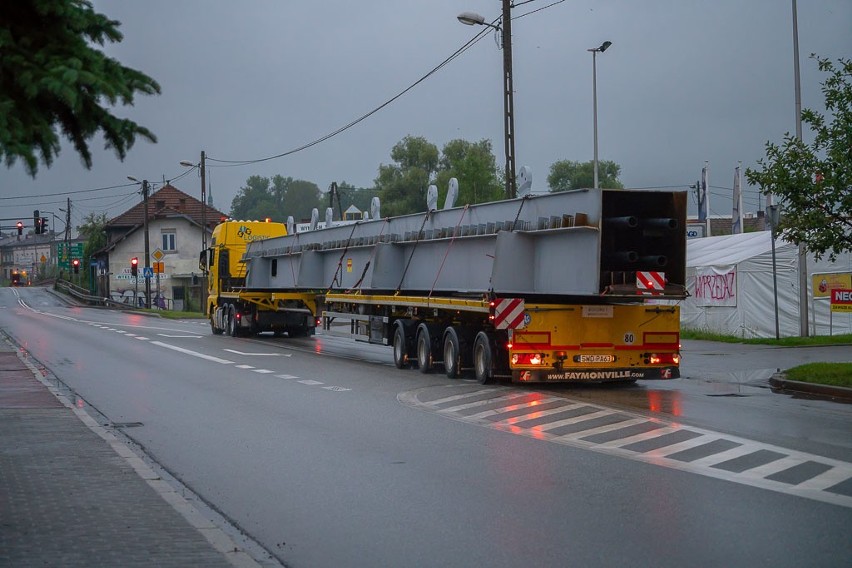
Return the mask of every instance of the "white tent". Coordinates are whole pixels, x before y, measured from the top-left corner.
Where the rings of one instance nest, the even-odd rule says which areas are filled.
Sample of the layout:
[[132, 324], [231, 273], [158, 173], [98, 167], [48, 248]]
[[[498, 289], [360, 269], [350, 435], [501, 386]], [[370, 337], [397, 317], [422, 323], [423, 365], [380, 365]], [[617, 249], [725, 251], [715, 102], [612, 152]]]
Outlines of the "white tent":
[[[775, 318], [771, 242], [770, 231], [759, 232], [693, 239], [687, 242], [687, 284], [690, 296], [681, 303], [681, 322], [684, 329], [693, 329], [743, 337], [775, 337]], [[828, 294], [818, 291], [815, 298], [813, 291], [813, 274], [852, 273], [852, 254], [844, 253], [831, 263], [825, 255], [820, 262], [810, 255], [807, 262], [809, 323], [810, 334], [817, 335], [852, 333], [852, 313], [831, 313]], [[779, 328], [781, 337], [800, 336], [798, 247], [779, 238], [776, 242], [776, 264]]]

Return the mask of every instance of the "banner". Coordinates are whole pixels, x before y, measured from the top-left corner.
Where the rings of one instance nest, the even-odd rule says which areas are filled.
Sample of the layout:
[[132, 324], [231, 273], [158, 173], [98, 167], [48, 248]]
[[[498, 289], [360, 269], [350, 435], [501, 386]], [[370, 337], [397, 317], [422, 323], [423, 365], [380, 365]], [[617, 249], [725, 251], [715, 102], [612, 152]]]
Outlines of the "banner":
[[736, 267], [724, 268], [702, 267], [696, 269], [692, 289], [692, 294], [698, 306], [737, 306]]

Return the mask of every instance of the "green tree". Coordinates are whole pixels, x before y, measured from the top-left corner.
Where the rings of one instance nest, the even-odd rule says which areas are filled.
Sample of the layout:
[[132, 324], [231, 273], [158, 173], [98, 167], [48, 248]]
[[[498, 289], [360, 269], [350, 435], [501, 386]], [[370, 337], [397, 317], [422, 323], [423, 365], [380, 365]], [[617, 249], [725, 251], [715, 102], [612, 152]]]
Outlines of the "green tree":
[[439, 190], [439, 206], [443, 206], [448, 187], [449, 178], [456, 177], [459, 184], [459, 194], [455, 204], [460, 205], [495, 201], [504, 198], [504, 189], [497, 170], [496, 161], [490, 141], [484, 139], [474, 143], [457, 138], [444, 145], [439, 165], [440, 169], [435, 180]]
[[[551, 192], [555, 192], [594, 187], [594, 161], [580, 162], [566, 160], [561, 160], [552, 164], [547, 180]], [[613, 161], [602, 160], [598, 162], [599, 188], [618, 189], [623, 188], [623, 184], [618, 179], [622, 167]]]
[[10, 168], [20, 157], [31, 177], [36, 175], [39, 161], [37, 154], [48, 168], [60, 151], [59, 131], [72, 142], [87, 169], [93, 165], [88, 143], [101, 130], [107, 145], [123, 160], [138, 136], [156, 143], [154, 133], [130, 120], [119, 118], [110, 112], [117, 104], [132, 105], [136, 94], [159, 94], [160, 88], [156, 81], [141, 72], [124, 66], [94, 47], [109, 42], [120, 42], [124, 36], [118, 31], [120, 23], [95, 12], [88, 0], [16, 0], [0, 2], [0, 156]]
[[322, 195], [316, 183], [277, 175], [270, 178], [252, 175], [231, 202], [231, 217], [239, 219], [262, 219], [269, 218], [277, 222], [284, 222], [291, 215], [297, 222], [309, 219], [313, 208], [317, 208], [323, 213], [325, 209], [322, 203]]
[[392, 216], [420, 212], [426, 209], [426, 192], [438, 167], [439, 159], [438, 147], [421, 137], [413, 137], [409, 135], [392, 148], [391, 157], [395, 164], [379, 165], [379, 174], [375, 181], [381, 200], [382, 216]]
[[265, 177], [255, 175], [248, 178], [245, 185], [241, 188], [232, 201], [231, 210], [231, 217], [237, 219], [262, 219], [269, 217], [275, 221], [282, 222], [286, 220], [279, 208], [270, 187], [270, 179]]
[[758, 169], [747, 169], [745, 175], [749, 183], [759, 186], [764, 193], [771, 193], [781, 198], [784, 214], [781, 220], [780, 229], [785, 238], [797, 244], [803, 244], [819, 258], [827, 252], [832, 261], [840, 253], [852, 250], [852, 150], [852, 60], [839, 59], [836, 66], [829, 60], [811, 55], [817, 60], [819, 69], [828, 75], [822, 85], [826, 111], [831, 114], [830, 120], [817, 111], [806, 109], [801, 112], [802, 123], [810, 128], [814, 134], [813, 142], [809, 145], [786, 132], [780, 145], [770, 142], [766, 143], [766, 159], [757, 160]]
[[87, 266], [94, 253], [104, 248], [107, 244], [107, 237], [105, 229], [108, 221], [106, 213], [99, 213], [91, 212], [84, 218], [83, 223], [77, 227], [78, 235], [84, 239], [82, 266]]
[[322, 199], [322, 195], [318, 187], [315, 183], [303, 180], [290, 178], [285, 179], [286, 190], [284, 195], [283, 210], [286, 216], [292, 216], [297, 222], [301, 220], [310, 220], [312, 209], [317, 208], [320, 213], [320, 218], [324, 219], [325, 210], [328, 203], [323, 204]]

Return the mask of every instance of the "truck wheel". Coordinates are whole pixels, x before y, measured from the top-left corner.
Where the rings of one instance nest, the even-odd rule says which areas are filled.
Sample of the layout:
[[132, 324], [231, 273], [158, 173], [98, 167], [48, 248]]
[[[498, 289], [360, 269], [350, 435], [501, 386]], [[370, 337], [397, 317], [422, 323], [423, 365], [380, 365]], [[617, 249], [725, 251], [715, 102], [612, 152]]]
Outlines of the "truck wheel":
[[417, 333], [416, 346], [417, 361], [419, 369], [421, 373], [427, 373], [431, 371], [433, 364], [432, 342], [429, 329], [426, 323], [421, 323], [418, 327]]
[[220, 335], [225, 331], [221, 329], [216, 327], [215, 322], [215, 316], [211, 314], [209, 322], [210, 321], [211, 330], [214, 335]]
[[227, 335], [232, 336], [232, 331], [233, 323], [231, 319], [231, 312], [229, 304], [225, 304], [222, 308], [222, 318], [224, 326], [224, 331]]
[[239, 329], [236, 320], [236, 311], [234, 306], [230, 304], [228, 314], [229, 332], [231, 337], [237, 337], [239, 333]]
[[491, 382], [493, 376], [492, 363], [493, 359], [491, 343], [490, 339], [485, 332], [479, 332], [475, 338], [473, 350], [473, 360], [476, 380], [481, 384], [486, 384]]
[[444, 333], [443, 348], [443, 358], [446, 376], [451, 379], [458, 378], [460, 374], [461, 360], [461, 353], [460, 342], [456, 330], [452, 327], [448, 327]]
[[393, 357], [395, 366], [400, 370], [409, 366], [408, 353], [406, 335], [403, 324], [399, 323], [395, 327], [393, 338]]

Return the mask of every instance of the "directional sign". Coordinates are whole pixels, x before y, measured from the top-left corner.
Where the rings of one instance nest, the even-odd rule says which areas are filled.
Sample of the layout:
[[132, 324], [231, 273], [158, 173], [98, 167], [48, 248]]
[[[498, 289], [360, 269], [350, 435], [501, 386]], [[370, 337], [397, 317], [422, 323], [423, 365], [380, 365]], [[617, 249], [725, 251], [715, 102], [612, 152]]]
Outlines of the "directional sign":
[[143, 276], [144, 278], [149, 279], [153, 277], [153, 268], [151, 267], [144, 267], [143, 272]]

